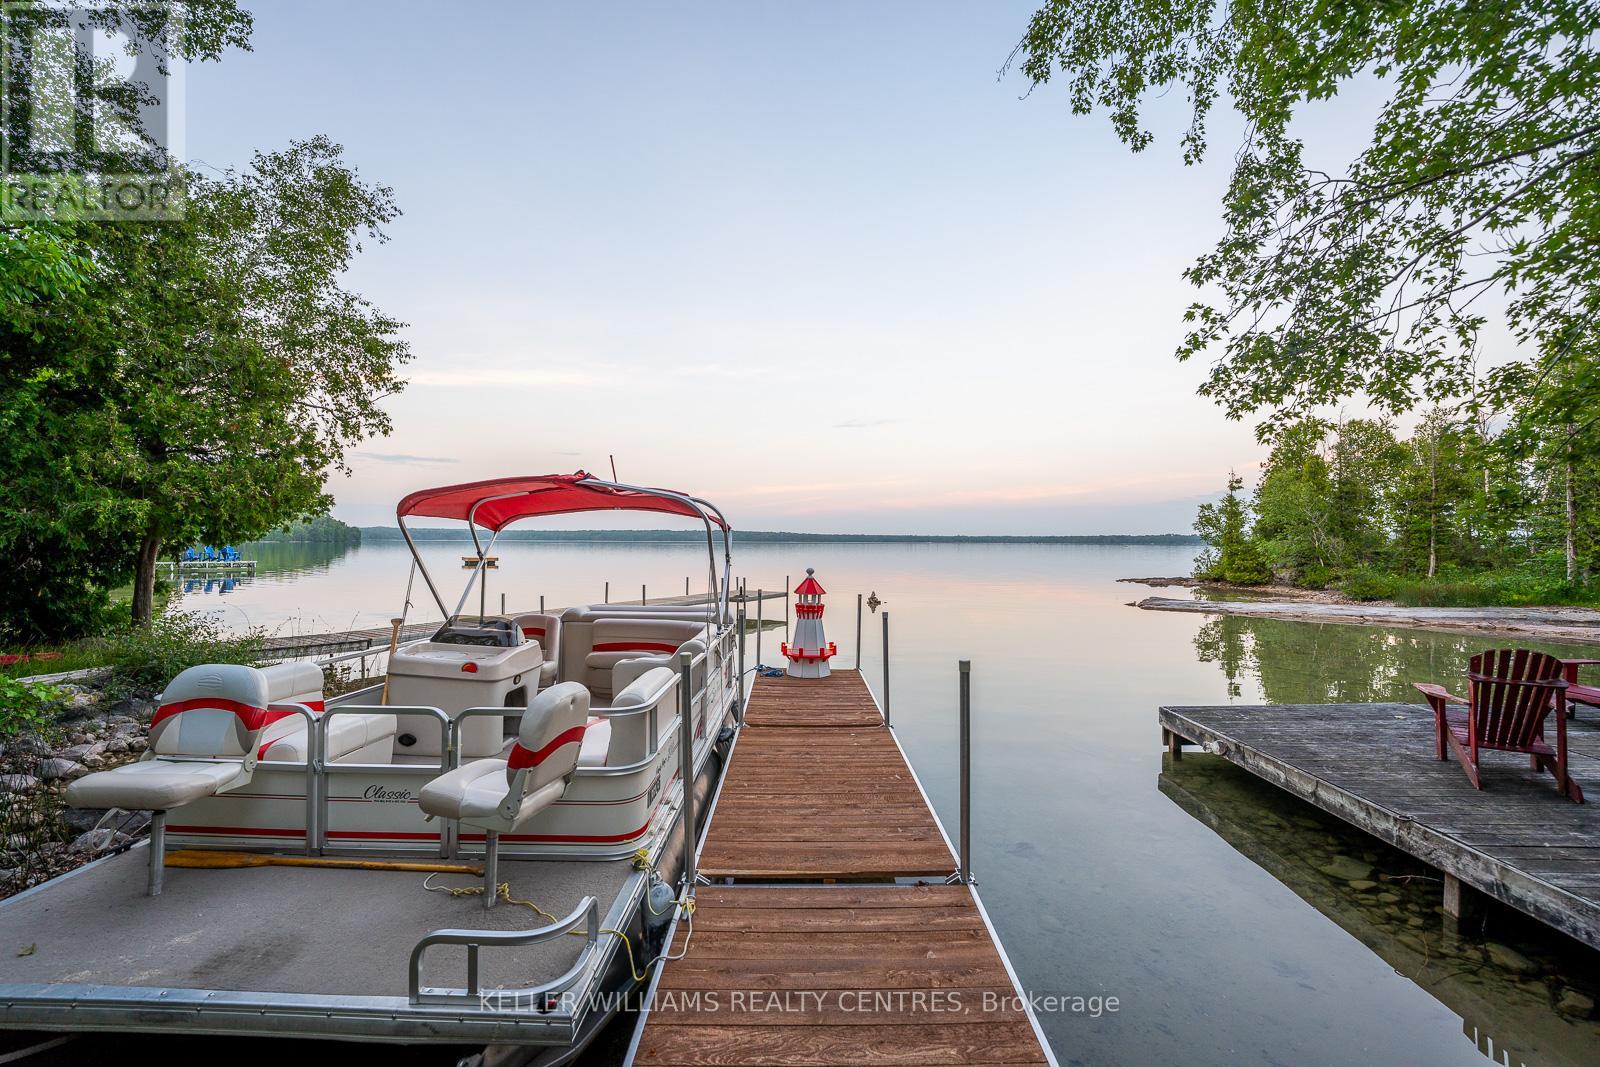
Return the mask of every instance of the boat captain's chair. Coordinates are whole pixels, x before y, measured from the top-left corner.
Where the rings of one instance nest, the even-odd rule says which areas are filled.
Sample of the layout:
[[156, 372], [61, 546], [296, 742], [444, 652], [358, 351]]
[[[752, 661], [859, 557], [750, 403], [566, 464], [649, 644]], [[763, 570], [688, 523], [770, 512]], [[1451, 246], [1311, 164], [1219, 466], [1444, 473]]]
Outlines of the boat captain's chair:
[[259, 753], [278, 738], [304, 732], [304, 719], [292, 710], [273, 710], [273, 704], [296, 703], [315, 711], [322, 708], [321, 670], [301, 664], [282, 664], [262, 669], [232, 664], [205, 664], [185, 669], [167, 685], [151, 723], [147, 754], [139, 761], [77, 779], [66, 788], [65, 802], [72, 807], [151, 810], [148, 891], [151, 896], [161, 893], [167, 812], [250, 783]]
[[556, 682], [559, 662], [561, 621], [557, 615], [540, 613], [528, 613], [517, 616], [515, 620], [527, 640], [536, 641], [540, 644], [544, 661], [540, 671], [540, 688], [548, 688]]
[[484, 908], [495, 905], [499, 833], [516, 831], [562, 797], [575, 771], [588, 719], [589, 693], [583, 685], [568, 681], [538, 693], [522, 716], [517, 739], [506, 758], [478, 759], [430, 781], [419, 793], [418, 805], [428, 816], [459, 820], [462, 824], [486, 830]]

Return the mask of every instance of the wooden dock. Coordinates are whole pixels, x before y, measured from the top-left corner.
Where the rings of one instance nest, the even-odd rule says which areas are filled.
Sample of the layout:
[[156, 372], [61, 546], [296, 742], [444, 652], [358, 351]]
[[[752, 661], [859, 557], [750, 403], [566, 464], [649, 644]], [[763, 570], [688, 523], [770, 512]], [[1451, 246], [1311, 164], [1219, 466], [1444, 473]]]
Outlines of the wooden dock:
[[[1484, 752], [1484, 790], [1474, 790], [1458, 764], [1435, 759], [1432, 712], [1425, 706], [1399, 704], [1162, 707], [1157, 714], [1166, 740], [1177, 756], [1183, 742], [1198, 744], [1444, 872], [1446, 909], [1459, 914], [1463, 885], [1513, 907], [1590, 946], [1600, 949], [1600, 807], [1574, 804], [1557, 794], [1552, 776], [1530, 770], [1525, 755]], [[1593, 709], [1584, 709], [1567, 725], [1572, 774], [1579, 784], [1600, 786], [1600, 732]]]
[[691, 923], [678, 923], [672, 949], [677, 958], [663, 965], [629, 1063], [656, 1067], [696, 1064], [883, 1065], [1054, 1063], [973, 887], [945, 882], [957, 863], [917, 780], [858, 671], [837, 671], [828, 680], [758, 678], [702, 843], [700, 874], [723, 884], [700, 888]]

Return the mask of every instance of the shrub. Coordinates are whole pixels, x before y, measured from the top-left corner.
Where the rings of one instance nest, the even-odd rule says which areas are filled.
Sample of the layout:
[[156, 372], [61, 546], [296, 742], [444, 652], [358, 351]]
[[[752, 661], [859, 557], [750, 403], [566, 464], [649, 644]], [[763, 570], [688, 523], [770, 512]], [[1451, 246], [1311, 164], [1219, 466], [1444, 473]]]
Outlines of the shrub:
[[155, 694], [182, 670], [204, 663], [233, 663], [253, 665], [261, 661], [263, 635], [257, 630], [238, 637], [225, 635], [214, 620], [206, 617], [168, 611], [155, 619], [149, 627], [124, 629], [103, 640], [103, 662], [112, 669], [102, 688], [114, 698]]
[[63, 693], [56, 687], [41, 683], [30, 683], [7, 677], [0, 677], [0, 737], [10, 737], [26, 731], [36, 730], [50, 722]]
[[1367, 601], [1391, 598], [1395, 592], [1398, 580], [1391, 576], [1372, 571], [1362, 570], [1349, 573], [1340, 580], [1339, 588], [1346, 596], [1359, 601]]

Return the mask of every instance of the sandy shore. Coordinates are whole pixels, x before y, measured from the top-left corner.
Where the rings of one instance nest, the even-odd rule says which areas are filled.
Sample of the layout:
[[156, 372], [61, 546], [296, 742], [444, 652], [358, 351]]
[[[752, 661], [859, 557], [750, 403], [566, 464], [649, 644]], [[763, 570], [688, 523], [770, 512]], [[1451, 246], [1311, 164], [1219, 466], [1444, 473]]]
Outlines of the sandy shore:
[[[1309, 598], [1228, 600], [1181, 599], [1156, 596], [1137, 601], [1134, 606], [1147, 610], [1232, 615], [1311, 622], [1410, 628], [1451, 633], [1482, 633], [1561, 641], [1600, 643], [1600, 610], [1574, 607], [1468, 607], [1458, 608], [1404, 607], [1391, 604], [1339, 602]], [[1136, 584], [1178, 584], [1167, 580], [1140, 582]]]

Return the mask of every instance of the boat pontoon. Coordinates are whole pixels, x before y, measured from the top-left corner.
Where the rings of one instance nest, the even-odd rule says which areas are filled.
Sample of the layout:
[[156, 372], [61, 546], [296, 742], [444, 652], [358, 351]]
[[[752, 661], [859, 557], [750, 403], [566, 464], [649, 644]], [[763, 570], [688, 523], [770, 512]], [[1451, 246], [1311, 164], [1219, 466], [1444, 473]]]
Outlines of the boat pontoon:
[[[0, 988], [0, 1028], [54, 1031], [134, 1031], [443, 1043], [466, 1046], [548, 1046], [553, 1061], [589, 1039], [643, 973], [685, 896], [695, 829], [684, 817], [714, 787], [744, 692], [729, 604], [732, 530], [716, 507], [687, 494], [602, 481], [583, 474], [502, 479], [424, 490], [401, 500], [396, 516], [427, 591], [445, 619], [433, 636], [394, 649], [383, 685], [325, 699], [321, 669], [299, 661], [259, 669], [217, 664], [183, 671], [163, 692], [142, 760], [77, 780], [66, 794], [74, 806], [152, 810], [150, 839], [0, 903], [0, 935], [33, 951], [7, 960]], [[523, 518], [600, 510], [652, 511], [698, 520], [708, 539], [708, 593], [699, 603], [576, 606], [553, 612], [486, 614], [480, 580], [500, 531]], [[475, 546], [471, 575], [454, 605], [444, 600], [406, 525], [417, 516], [465, 521]]]

